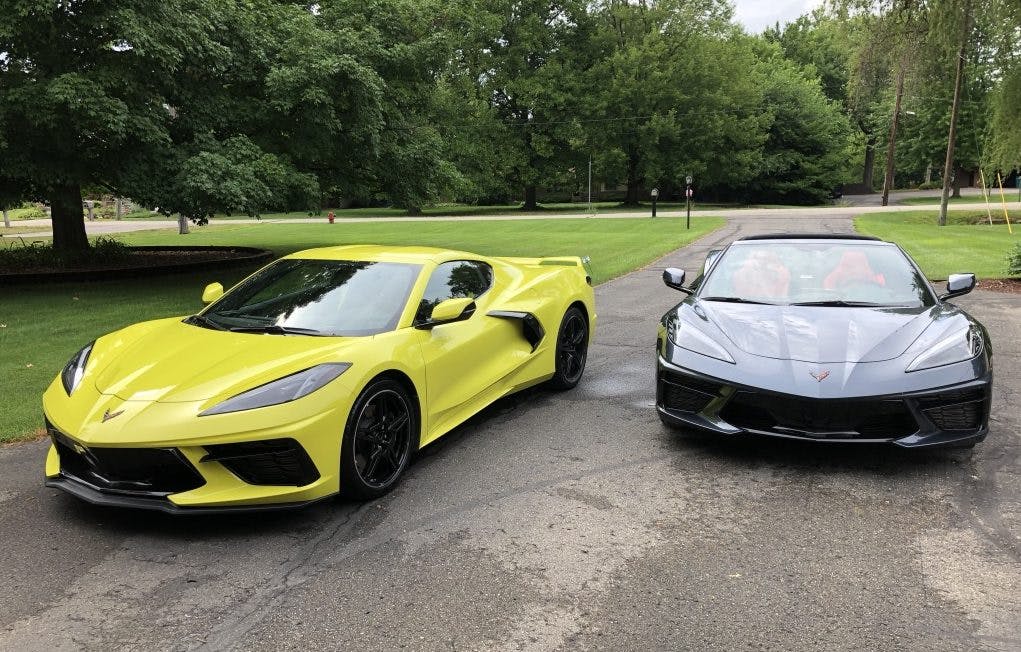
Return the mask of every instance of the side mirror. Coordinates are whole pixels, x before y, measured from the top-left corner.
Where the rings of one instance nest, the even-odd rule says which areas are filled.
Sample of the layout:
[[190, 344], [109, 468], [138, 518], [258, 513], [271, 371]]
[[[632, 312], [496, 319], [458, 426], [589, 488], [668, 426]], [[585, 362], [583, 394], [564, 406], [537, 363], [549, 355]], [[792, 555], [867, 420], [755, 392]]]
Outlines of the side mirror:
[[976, 287], [976, 276], [972, 273], [959, 273], [957, 274], [951, 274], [948, 279], [945, 293], [939, 297], [940, 301], [970, 293]]
[[429, 320], [419, 325], [420, 328], [431, 328], [443, 324], [466, 320], [474, 314], [476, 307], [474, 299], [467, 297], [444, 300], [435, 306], [431, 312]]
[[686, 293], [691, 294], [691, 290], [683, 286], [685, 275], [685, 271], [675, 268], [668, 268], [664, 270], [662, 278], [666, 286]]
[[202, 294], [202, 300], [204, 304], [209, 304], [219, 299], [224, 293], [224, 289], [221, 283], [217, 282], [207, 284]]

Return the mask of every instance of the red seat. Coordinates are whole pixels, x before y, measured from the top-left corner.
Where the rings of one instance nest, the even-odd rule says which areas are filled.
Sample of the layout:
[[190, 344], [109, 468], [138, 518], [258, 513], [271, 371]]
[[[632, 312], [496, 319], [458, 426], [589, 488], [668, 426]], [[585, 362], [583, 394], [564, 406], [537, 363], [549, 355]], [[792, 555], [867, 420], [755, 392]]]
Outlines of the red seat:
[[874, 272], [864, 252], [860, 251], [845, 251], [837, 265], [823, 281], [823, 288], [832, 290], [850, 285], [864, 283], [885, 286], [885, 279], [883, 275]]

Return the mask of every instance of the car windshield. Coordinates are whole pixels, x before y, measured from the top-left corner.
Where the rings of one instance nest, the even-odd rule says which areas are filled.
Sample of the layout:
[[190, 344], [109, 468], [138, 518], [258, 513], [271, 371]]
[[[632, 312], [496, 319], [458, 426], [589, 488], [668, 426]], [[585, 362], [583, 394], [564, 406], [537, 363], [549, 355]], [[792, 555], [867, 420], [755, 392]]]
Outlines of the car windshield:
[[284, 259], [269, 266], [247, 279], [204, 312], [189, 322], [200, 326], [243, 332], [339, 336], [364, 336], [395, 329], [421, 266], [401, 263], [297, 259]]
[[703, 300], [791, 305], [913, 307], [932, 305], [935, 301], [925, 281], [900, 249], [890, 244], [865, 241], [860, 242], [792, 241], [779, 242], [740, 242], [728, 248], [701, 285], [698, 297]]

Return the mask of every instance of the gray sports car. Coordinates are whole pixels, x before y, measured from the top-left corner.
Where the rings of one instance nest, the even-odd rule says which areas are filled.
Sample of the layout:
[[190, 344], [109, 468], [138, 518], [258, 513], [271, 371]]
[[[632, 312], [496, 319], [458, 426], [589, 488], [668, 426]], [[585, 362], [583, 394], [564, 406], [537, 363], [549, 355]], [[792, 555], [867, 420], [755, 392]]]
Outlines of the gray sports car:
[[662, 421], [670, 426], [692, 427], [725, 435], [746, 433], [822, 441], [889, 442], [902, 447], [973, 446], [988, 433], [992, 376], [991, 345], [985, 327], [947, 300], [970, 292], [976, 283], [974, 274], [951, 274], [944, 294], [937, 294], [911, 258], [895, 244], [857, 235], [783, 235], [747, 237], [710, 253], [698, 278], [686, 288], [683, 270], [667, 269], [662, 276], [666, 285], [689, 295], [662, 318], [658, 338], [657, 408]]

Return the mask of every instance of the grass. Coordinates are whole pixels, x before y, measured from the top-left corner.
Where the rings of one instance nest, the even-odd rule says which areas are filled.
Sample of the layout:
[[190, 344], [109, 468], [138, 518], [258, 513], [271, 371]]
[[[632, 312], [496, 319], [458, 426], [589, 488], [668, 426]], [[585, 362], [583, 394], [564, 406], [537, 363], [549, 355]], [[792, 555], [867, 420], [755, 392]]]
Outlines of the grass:
[[[940, 203], [940, 197], [914, 197], [898, 200], [897, 203], [901, 205], [931, 205]], [[950, 204], [984, 204], [986, 200], [982, 195], [964, 195], [956, 198], [952, 197], [948, 200]], [[989, 200], [992, 210], [996, 210], [1001, 205], [999, 190], [990, 191]], [[1017, 189], [1011, 188], [1004, 188], [1004, 197], [1008, 203], [1019, 201]]]
[[[33, 207], [27, 207], [23, 208], [9, 209], [8, 216], [10, 220], [37, 219], [45, 218], [46, 216], [45, 212], [40, 209]], [[2, 224], [2, 216], [0, 216], [0, 224]]]
[[[18, 239], [14, 236], [27, 233], [41, 233], [49, 231], [49, 227], [43, 226], [12, 226], [8, 228], [3, 226], [1, 221], [0, 224], [0, 235], [12, 241], [16, 241]], [[10, 246], [8, 242], [0, 241], [0, 243]]]
[[943, 227], [937, 226], [937, 212], [929, 210], [863, 215], [854, 219], [855, 228], [860, 232], [898, 243], [915, 259], [930, 279], [944, 279], [954, 272], [973, 272], [980, 278], [1004, 278], [1007, 274], [1006, 254], [1021, 238], [1021, 211], [1012, 211], [1010, 215], [1014, 233], [1010, 235], [1004, 222], [1002, 211], [993, 218], [999, 223], [989, 226], [985, 210], [959, 211], [948, 214], [948, 225]]
[[[264, 247], [280, 254], [312, 247], [345, 243], [420, 244], [456, 248], [486, 254], [515, 255], [590, 255], [596, 284], [626, 273], [723, 225], [722, 218], [692, 218], [692, 231], [685, 231], [683, 219], [526, 220], [473, 222], [447, 222], [319, 224], [239, 224], [204, 227], [185, 237], [165, 232], [144, 232], [121, 236], [130, 244], [220, 244]], [[41, 425], [40, 395], [75, 351], [93, 338], [137, 321], [195, 312], [201, 307], [199, 297], [205, 284], [215, 280], [230, 286], [251, 270], [194, 274], [88, 283], [53, 283], [5, 287], [0, 295], [0, 397], [0, 442], [23, 439], [37, 433]]]

